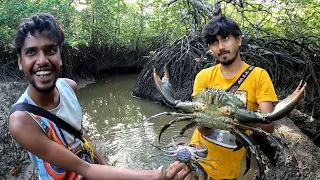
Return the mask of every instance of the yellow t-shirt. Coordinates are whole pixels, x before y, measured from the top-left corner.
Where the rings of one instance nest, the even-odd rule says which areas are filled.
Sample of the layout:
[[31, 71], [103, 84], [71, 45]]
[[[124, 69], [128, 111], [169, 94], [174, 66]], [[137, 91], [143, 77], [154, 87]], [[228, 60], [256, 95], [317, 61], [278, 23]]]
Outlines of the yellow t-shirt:
[[[218, 160], [216, 161], [205, 161], [210, 164], [216, 169], [215, 171], [209, 166], [205, 164], [201, 164], [204, 169], [209, 176], [215, 179], [233, 179], [238, 177], [240, 170], [240, 163], [244, 155], [245, 149], [243, 148], [235, 152], [231, 149], [220, 146], [208, 141], [201, 136], [201, 135], [197, 128], [194, 132], [191, 140], [191, 144], [199, 145], [199, 141], [203, 142], [207, 146], [208, 150], [208, 154], [207, 158]], [[237, 90], [244, 93], [240, 93], [246, 95], [246, 100], [247, 108], [253, 110], [258, 110], [258, 104], [265, 101], [277, 102], [278, 100], [271, 80], [266, 70], [265, 70], [256, 66]], [[225, 79], [220, 69], [220, 64], [200, 71], [196, 77], [194, 84], [192, 96], [195, 96], [201, 91], [208, 88], [221, 89], [228, 89], [240, 76], [250, 65], [243, 63], [243, 67], [233, 78], [229, 79]]]

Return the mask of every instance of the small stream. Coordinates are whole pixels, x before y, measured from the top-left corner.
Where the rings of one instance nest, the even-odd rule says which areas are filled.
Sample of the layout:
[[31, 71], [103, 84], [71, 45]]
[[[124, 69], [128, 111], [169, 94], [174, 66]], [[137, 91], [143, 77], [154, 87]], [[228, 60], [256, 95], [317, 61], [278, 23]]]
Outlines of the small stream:
[[[161, 151], [156, 147], [163, 148], [171, 141], [172, 136], [178, 134], [181, 129], [187, 124], [183, 122], [179, 122], [173, 125], [164, 132], [161, 138], [161, 144], [158, 143], [158, 135], [161, 128], [174, 117], [164, 117], [152, 120], [150, 123], [143, 123], [143, 120], [150, 116], [158, 113], [173, 110], [165, 106], [151, 101], [134, 97], [131, 94], [138, 75], [134, 74], [131, 75], [123, 75], [103, 78], [79, 90], [79, 99], [83, 112], [83, 125], [89, 130], [91, 134], [103, 140], [104, 144], [107, 148], [107, 152], [108, 160], [110, 164], [114, 163], [118, 167], [134, 169], [152, 169], [157, 168], [163, 165], [166, 168], [174, 160], [166, 153]], [[252, 167], [245, 176], [240, 176], [238, 180], [252, 179], [253, 173], [253, 169], [257, 168], [253, 158]], [[186, 132], [187, 138], [180, 139], [178, 140], [188, 142], [194, 129], [190, 129]], [[244, 168], [242, 168], [241, 173], [244, 173]], [[245, 161], [242, 166], [245, 167]]]

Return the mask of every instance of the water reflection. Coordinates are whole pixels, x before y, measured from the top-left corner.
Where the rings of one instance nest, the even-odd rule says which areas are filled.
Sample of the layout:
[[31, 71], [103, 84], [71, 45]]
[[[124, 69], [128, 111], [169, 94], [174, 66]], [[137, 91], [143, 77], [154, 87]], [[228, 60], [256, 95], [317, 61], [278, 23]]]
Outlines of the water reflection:
[[[102, 137], [107, 148], [108, 158], [110, 162], [116, 162], [116, 166], [133, 169], [150, 169], [157, 168], [162, 165], [166, 167], [174, 160], [152, 145], [156, 145], [163, 148], [165, 144], [169, 143], [172, 135], [177, 134], [186, 124], [183, 122], [179, 122], [170, 127], [162, 136], [162, 140], [163, 144], [159, 144], [157, 138], [162, 126], [172, 119], [172, 117], [165, 117], [158, 119], [146, 124], [142, 123], [145, 118], [158, 113], [173, 110], [166, 107], [147, 100], [135, 98], [130, 94], [137, 79], [137, 75], [125, 75], [99, 80], [96, 84], [91, 84], [79, 90], [79, 100], [84, 114], [83, 123], [84, 127], [90, 130], [91, 134]], [[190, 137], [193, 130], [189, 130], [185, 134]], [[252, 176], [252, 171], [249, 171], [247, 178]], [[190, 141], [187, 137], [184, 141]], [[245, 179], [243, 176], [237, 179]]]

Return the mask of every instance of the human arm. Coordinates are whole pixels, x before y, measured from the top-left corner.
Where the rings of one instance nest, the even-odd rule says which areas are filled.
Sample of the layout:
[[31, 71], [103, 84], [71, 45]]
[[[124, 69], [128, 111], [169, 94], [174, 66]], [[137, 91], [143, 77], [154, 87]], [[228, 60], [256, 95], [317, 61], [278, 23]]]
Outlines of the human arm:
[[[270, 101], [264, 101], [259, 104], [259, 110], [261, 113], [265, 113], [272, 112], [272, 111], [274, 107], [273, 108], [273, 103]], [[269, 133], [273, 133], [274, 129], [274, 122], [270, 122], [272, 123], [266, 124], [256, 123], [250, 124], [254, 126], [259, 127], [265, 131]]]
[[44, 161], [72, 172], [75, 172], [89, 179], [108, 179], [112, 180], [121, 179], [142, 179], [150, 180], [155, 179], [175, 179], [177, 180], [182, 179], [188, 174], [177, 173], [184, 168], [185, 164], [177, 162], [171, 165], [166, 171], [152, 170], [131, 170], [109, 166], [105, 166], [87, 163], [74, 154], [62, 145], [55, 142], [48, 138], [37, 123], [25, 112], [17, 111], [10, 115], [9, 120], [9, 130], [13, 138], [24, 148]]
[[[78, 89], [77, 84], [76, 82], [72, 80], [67, 78], [63, 78], [63, 79], [73, 90], [76, 96], [78, 97]], [[107, 165], [107, 162], [100, 154], [96, 149], [93, 145], [94, 155], [98, 160], [99, 161], [94, 163], [98, 163], [102, 165]], [[88, 135], [88, 134], [84, 132], [83, 134], [84, 138], [90, 142], [92, 142], [92, 141]]]
[[[268, 73], [264, 70], [262, 70], [261, 73], [256, 92], [256, 97], [258, 105], [258, 109], [260, 113], [268, 113], [273, 111], [274, 107], [273, 103], [278, 101], [273, 84]], [[259, 127], [269, 133], [272, 133], [274, 130], [274, 122], [269, 123], [271, 124], [264, 124], [258, 123], [250, 124], [257, 127]]]

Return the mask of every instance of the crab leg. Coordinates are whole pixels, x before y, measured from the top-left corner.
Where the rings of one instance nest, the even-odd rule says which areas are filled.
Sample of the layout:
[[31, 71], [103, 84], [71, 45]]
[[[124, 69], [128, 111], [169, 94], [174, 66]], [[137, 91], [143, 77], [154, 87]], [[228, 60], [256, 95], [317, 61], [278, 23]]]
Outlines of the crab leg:
[[216, 171], [216, 169], [210, 164], [206, 162], [199, 159], [197, 159], [196, 162], [204, 164], [210, 167], [212, 170]]
[[234, 134], [236, 138], [236, 142], [237, 140], [240, 144], [232, 151], [236, 151], [242, 148], [243, 147], [245, 147], [246, 151], [246, 168], [243, 175], [245, 175], [248, 171], [250, 169], [251, 163], [251, 152], [249, 148], [249, 144], [233, 129], [231, 130], [232, 134]]
[[179, 134], [183, 136], [186, 130], [194, 127], [197, 126], [197, 122], [193, 121], [195, 122], [192, 122], [188, 124], [181, 130]]
[[198, 164], [194, 163], [191, 163], [191, 165], [193, 169], [199, 177], [201, 177], [205, 175], [204, 171], [202, 167], [202, 166], [197, 163]]
[[201, 158], [201, 160], [212, 161], [216, 161], [216, 159], [210, 158], [204, 158], [197, 155], [193, 153], [193, 157], [192, 157], [194, 161], [199, 161]]
[[246, 148], [246, 169], [243, 175], [245, 175], [248, 171], [250, 169], [251, 163], [251, 152], [248, 147], [249, 146], [245, 146]]
[[248, 146], [248, 143], [245, 141], [243, 139], [240, 135], [238, 135], [234, 129], [231, 129], [231, 133], [236, 137], [235, 141], [236, 140], [237, 147], [234, 149], [232, 150], [235, 151], [240, 150], [242, 147], [247, 146]]
[[175, 142], [174, 140], [175, 136], [174, 136], [171, 138], [172, 142], [172, 146], [176, 148], [177, 150], [178, 148], [178, 147]]
[[244, 127], [250, 129], [254, 131], [258, 131], [257, 132], [265, 134], [282, 152], [284, 156], [285, 165], [287, 163], [288, 155], [287, 149], [276, 137], [269, 133], [258, 127], [247, 126], [245, 125], [241, 125], [239, 126]]
[[179, 113], [173, 112], [163, 112], [158, 114], [157, 114], [150, 117], [144, 120], [144, 123], [146, 123], [152, 119], [160, 118], [160, 117], [168, 115], [177, 116], [192, 116], [192, 114]]
[[245, 133], [237, 129], [234, 129], [235, 133], [236, 133], [242, 138], [249, 144], [249, 147], [252, 152], [256, 154], [256, 160], [258, 167], [259, 171], [258, 178], [259, 176], [262, 180], [264, 177], [263, 166], [261, 162], [262, 162], [262, 158], [259, 151], [257, 146], [249, 136]]
[[186, 121], [191, 119], [194, 118], [189, 116], [186, 116], [182, 117], [178, 117], [172, 120], [164, 126], [162, 128], [160, 131], [158, 139], [159, 143], [161, 138], [162, 133], [174, 123], [177, 122], [182, 121]]
[[[206, 158], [208, 152], [207, 152], [208, 150], [207, 146], [202, 142], [201, 141], [197, 141], [200, 145], [201, 146], [192, 145], [192, 146], [197, 148], [197, 149], [196, 153], [193, 153], [193, 157], [196, 158], [193, 160], [198, 161], [199, 159], [203, 160], [210, 161], [217, 161], [216, 159], [210, 158]], [[203, 156], [201, 156], [197, 153], [203, 153]]]
[[280, 142], [275, 136], [269, 135], [271, 136], [266, 136], [269, 137], [272, 142], [278, 146], [284, 155], [284, 161], [285, 165], [286, 165], [288, 161], [288, 157], [287, 148], [281, 143]]
[[170, 138], [172, 139], [171, 145], [174, 150], [169, 151], [171, 150], [163, 150], [161, 151], [167, 152], [172, 154], [173, 153], [176, 157], [176, 152], [178, 152], [178, 147], [174, 140], [174, 137]]
[[201, 148], [199, 148], [199, 146], [192, 145], [196, 147], [198, 151], [196, 152], [199, 153], [204, 153], [208, 151], [208, 149], [206, 145], [202, 142], [200, 141], [196, 141], [199, 142]]

